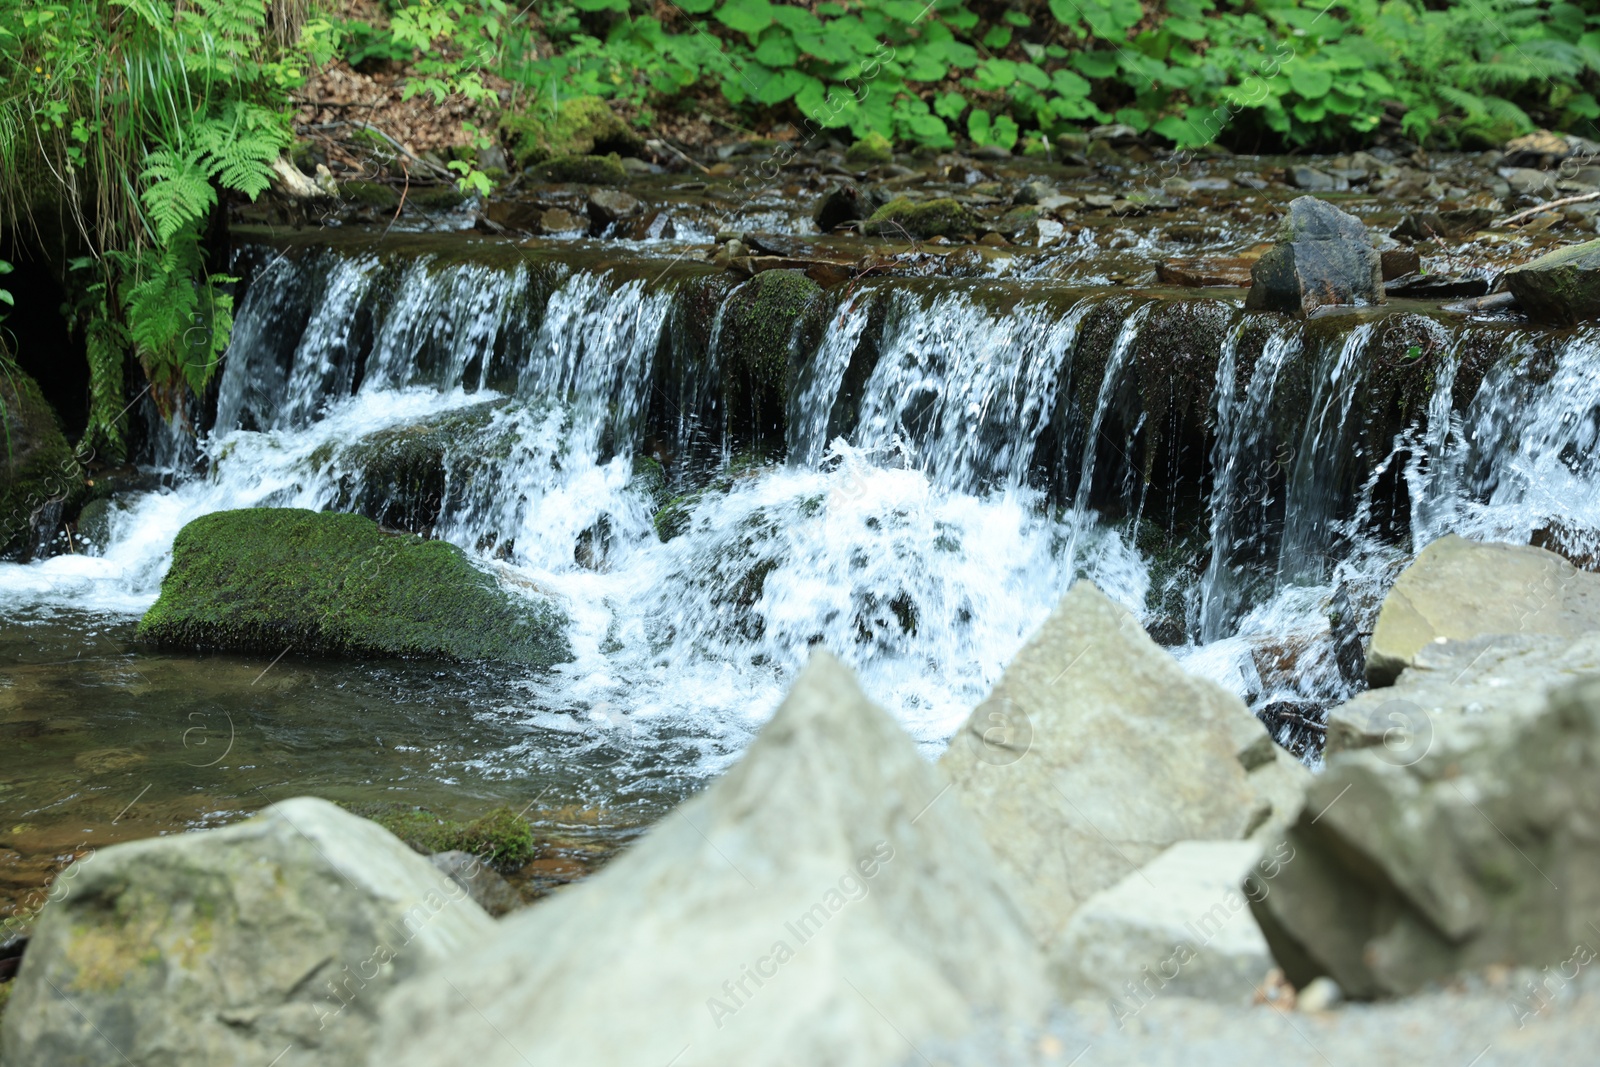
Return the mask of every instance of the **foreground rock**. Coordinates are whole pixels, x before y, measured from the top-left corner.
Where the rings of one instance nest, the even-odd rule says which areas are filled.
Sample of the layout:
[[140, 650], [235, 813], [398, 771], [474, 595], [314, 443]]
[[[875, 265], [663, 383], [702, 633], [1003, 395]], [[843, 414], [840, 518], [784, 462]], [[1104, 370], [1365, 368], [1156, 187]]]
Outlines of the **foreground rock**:
[[1570, 326], [1585, 321], [1600, 319], [1600, 239], [1556, 250], [1506, 272], [1504, 281], [1523, 312], [1537, 325]]
[[0, 366], [0, 560], [32, 558], [59, 526], [67, 503], [83, 493], [85, 474], [63, 436], [54, 413], [32, 378], [10, 364]]
[[1259, 259], [1251, 271], [1252, 282], [1246, 303], [1247, 308], [1301, 314], [1324, 305], [1378, 304], [1385, 303], [1381, 259], [1365, 226], [1356, 218], [1315, 197], [1303, 196], [1290, 202], [1288, 214], [1279, 227], [1274, 246]]
[[1600, 635], [1599, 631], [1574, 638], [1543, 634], [1495, 634], [1463, 640], [1433, 641], [1419, 649], [1393, 685], [1366, 691], [1328, 713], [1325, 755], [1382, 745], [1389, 759], [1404, 762], [1420, 759], [1431, 745], [1434, 722], [1488, 715], [1524, 720], [1541, 712], [1551, 691], [1600, 669]]
[[399, 991], [384, 1006], [384, 1033], [368, 1062], [385, 1067], [467, 1062], [479, 1067], [536, 1063], [628, 1064], [899, 1064], [918, 1045], [967, 1032], [984, 1013], [1017, 1023], [1040, 1016], [1049, 993], [1040, 962], [995, 873], [995, 862], [976, 826], [893, 720], [861, 694], [848, 670], [819, 653], [739, 764], [587, 883], [503, 921], [496, 942]]
[[1367, 654], [1366, 675], [1373, 686], [1390, 685], [1423, 647], [1438, 639], [1462, 640], [1489, 634], [1547, 634], [1572, 638], [1600, 627], [1600, 576], [1578, 570], [1558, 554], [1531, 546], [1474, 542], [1450, 534], [1429, 544], [1395, 582], [1380, 611]]
[[1250, 912], [1242, 884], [1253, 871], [1271, 882], [1288, 851], [1263, 859], [1261, 847], [1250, 841], [1193, 841], [1176, 844], [1134, 873], [1088, 899], [1074, 914], [1063, 931], [1058, 982], [1065, 996], [1094, 995], [1109, 998], [1114, 1013], [1131, 1013], [1155, 995], [1170, 994], [1246, 1004], [1274, 965], [1268, 946]]
[[381, 828], [313, 797], [277, 803], [257, 817], [227, 828], [111, 846], [82, 860], [65, 874], [66, 894], [45, 909], [27, 953], [0, 1034], [0, 1059], [9, 1064], [59, 1065], [129, 1063], [141, 1067], [213, 1067], [218, 1064], [291, 1062], [341, 1065], [361, 1063], [371, 1040], [380, 997], [397, 982], [432, 970], [493, 934], [493, 923], [462, 889]]
[[1600, 775], [1600, 681], [1590, 679], [1557, 692], [1538, 715], [1524, 721], [1490, 714], [1434, 721], [1430, 745], [1421, 758], [1398, 760], [1382, 747], [1336, 755], [1312, 786], [1300, 818], [1285, 839], [1295, 854], [1255, 910], [1277, 958], [1297, 987], [1325, 973], [1356, 998], [1407, 993], [1457, 972], [1493, 964], [1560, 965], [1577, 946], [1594, 945], [1600, 916]]
[[160, 597], [139, 623], [138, 637], [164, 648], [237, 650], [278, 653], [289, 647], [307, 655], [438, 656], [465, 660], [490, 659], [545, 666], [570, 659], [562, 614], [551, 605], [505, 594], [453, 544], [385, 533], [363, 516], [292, 509], [255, 508], [216, 513], [194, 520], [179, 533]]
[[1295, 816], [1308, 773], [1274, 743], [1239, 699], [1210, 682], [1189, 675], [1144, 632], [1132, 615], [1087, 582], [1079, 581], [1012, 663], [989, 697], [974, 712], [941, 759], [963, 804], [976, 816], [1015, 888], [1031, 929], [1061, 967], [1061, 935], [1074, 911], [1093, 894], [1118, 882], [1177, 842], [1194, 839], [1240, 839], [1285, 824]]

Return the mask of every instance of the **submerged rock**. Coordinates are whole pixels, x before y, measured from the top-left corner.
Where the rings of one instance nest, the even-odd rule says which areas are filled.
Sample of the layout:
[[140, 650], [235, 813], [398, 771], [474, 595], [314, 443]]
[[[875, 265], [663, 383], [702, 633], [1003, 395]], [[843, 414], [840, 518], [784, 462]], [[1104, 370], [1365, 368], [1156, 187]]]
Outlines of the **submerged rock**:
[[812, 337], [822, 325], [813, 314], [821, 287], [798, 270], [768, 270], [757, 274], [731, 294], [724, 305], [719, 341], [724, 409], [734, 431], [758, 441], [782, 442], [788, 400], [795, 376], [794, 353], [809, 350]]
[[15, 559], [26, 561], [38, 553], [57, 528], [69, 504], [84, 494], [85, 471], [63, 436], [55, 414], [32, 378], [10, 363], [0, 364], [0, 560]]
[[1463, 640], [1489, 634], [1549, 634], [1572, 638], [1600, 628], [1600, 576], [1579, 570], [1557, 554], [1534, 546], [1473, 542], [1452, 534], [1430, 543], [1396, 581], [1381, 608], [1366, 657], [1366, 676], [1373, 686], [1389, 685], [1426, 645], [1439, 640]]
[[1376, 304], [1385, 302], [1380, 255], [1362, 221], [1315, 197], [1305, 196], [1293, 200], [1276, 236], [1276, 243], [1252, 267], [1252, 282], [1246, 305], [1250, 309], [1305, 313], [1323, 305]]
[[1179, 841], [1275, 834], [1295, 816], [1308, 773], [1279, 748], [1236, 696], [1184, 670], [1143, 631], [1134, 617], [1086, 581], [1078, 582], [1006, 670], [1000, 682], [963, 726], [940, 761], [955, 783], [955, 794], [977, 818], [1013, 885], [1035, 938], [1051, 949], [1058, 970], [1063, 964], [1061, 935], [1076, 908]]
[[255, 818], [224, 828], [115, 845], [90, 854], [62, 875], [65, 894], [45, 908], [28, 948], [0, 1035], [0, 1059], [12, 1064], [160, 1064], [166, 1067], [210, 1067], [226, 1063], [314, 1062], [331, 1065], [358, 1064], [372, 1041], [380, 999], [397, 982], [432, 970], [493, 935], [494, 923], [463, 889], [384, 830], [319, 799], [298, 798], [274, 805]]
[[457, 1062], [493, 1067], [542, 1063], [707, 1065], [745, 1063], [882, 1065], [902, 1063], [912, 1047], [965, 1032], [986, 1016], [1011, 1024], [1036, 1020], [1049, 998], [1042, 967], [995, 870], [995, 860], [970, 816], [944, 792], [948, 785], [889, 716], [862, 696], [848, 670], [820, 652], [739, 763], [588, 882], [503, 921], [496, 941], [397, 992], [384, 1006], [384, 1032], [368, 1062], [390, 1067]]
[[1600, 682], [1590, 678], [1557, 692], [1531, 720], [1489, 715], [1437, 718], [1432, 724], [1431, 745], [1419, 758], [1398, 760], [1383, 747], [1336, 754], [1312, 786], [1300, 818], [1285, 838], [1294, 855], [1254, 908], [1276, 957], [1297, 987], [1328, 974], [1351, 996], [1365, 998], [1408, 993], [1459, 972], [1494, 965], [1554, 966], [1569, 961], [1575, 946], [1593, 945], [1600, 916], [1600, 854], [1595, 834], [1600, 808]]
[[863, 227], [863, 232], [870, 236], [884, 236], [892, 238], [923, 240], [937, 236], [956, 237], [972, 234], [978, 227], [978, 221], [967, 208], [953, 198], [944, 197], [918, 203], [900, 196], [876, 210]]
[[1504, 281], [1521, 309], [1533, 322], [1544, 325], [1567, 326], [1600, 318], [1600, 239], [1560, 249], [1505, 272]]
[[503, 660], [544, 667], [570, 659], [562, 613], [550, 604], [509, 596], [450, 543], [384, 532], [363, 516], [292, 509], [253, 508], [209, 514], [187, 524], [174, 541], [172, 567], [162, 583], [161, 596], [139, 623], [138, 636], [163, 648], [281, 652], [288, 646], [303, 654], [420, 656]]

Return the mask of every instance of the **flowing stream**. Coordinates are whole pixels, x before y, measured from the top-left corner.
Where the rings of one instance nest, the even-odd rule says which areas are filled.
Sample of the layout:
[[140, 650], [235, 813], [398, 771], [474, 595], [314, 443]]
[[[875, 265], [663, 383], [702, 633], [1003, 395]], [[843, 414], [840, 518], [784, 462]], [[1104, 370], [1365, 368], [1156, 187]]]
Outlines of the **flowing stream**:
[[[736, 759], [815, 645], [841, 656], [929, 753], [935, 754], [1075, 578], [1087, 577], [1139, 615], [1190, 670], [1214, 679], [1256, 706], [1329, 706], [1358, 685], [1338, 664], [1327, 614], [1336, 594], [1372, 610], [1398, 565], [1442, 532], [1524, 542], [1542, 530], [1577, 555], [1600, 550], [1600, 337], [1430, 318], [1400, 309], [1308, 323], [1249, 313], [1216, 298], [1152, 299], [1040, 282], [872, 279], [821, 296], [814, 333], [794, 332], [784, 458], [739, 436], [735, 412], [720, 406], [723, 286], [709, 271], [645, 257], [612, 263], [254, 246], [237, 253], [249, 283], [196, 457], [173, 428], [154, 436], [144, 459], [168, 465], [161, 487], [118, 497], [104, 546], [0, 570], [0, 609], [43, 642], [22, 661], [105, 655], [137, 675], [130, 625], [156, 599], [176, 532], [200, 514], [255, 505], [355, 510], [456, 543], [515, 590], [551, 597], [569, 614], [574, 660], [543, 676], [400, 665], [335, 669], [292, 657], [277, 669], [321, 694], [335, 717], [346, 684], [366, 703], [406, 703], [423, 687], [433, 716], [459, 715], [479, 744], [351, 763], [371, 791], [430, 776], [491, 795], [490, 783], [546, 774], [567, 803], [623, 803], [635, 793], [666, 803]], [[175, 708], [171, 731], [257, 685], [266, 661], [217, 656], [193, 660], [223, 683]], [[409, 492], [370, 457], [400, 432], [437, 436], [436, 472], [424, 488]], [[1426, 389], [1395, 426], [1372, 414], [1384, 375], [1423, 371]], [[1201, 305], [1193, 333], [1174, 339], [1182, 304]], [[256, 806], [240, 790], [218, 810]]]

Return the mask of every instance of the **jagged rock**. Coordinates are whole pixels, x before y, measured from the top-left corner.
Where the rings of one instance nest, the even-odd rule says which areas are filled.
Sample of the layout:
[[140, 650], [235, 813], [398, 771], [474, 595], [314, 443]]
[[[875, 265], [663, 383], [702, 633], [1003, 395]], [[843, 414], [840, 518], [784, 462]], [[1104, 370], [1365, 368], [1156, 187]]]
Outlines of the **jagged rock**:
[[1474, 542], [1449, 534], [1428, 545], [1396, 581], [1381, 607], [1367, 654], [1365, 675], [1373, 686], [1389, 685], [1426, 644], [1441, 639], [1462, 640], [1489, 634], [1550, 634], [1572, 638], [1600, 627], [1600, 576], [1578, 570], [1559, 555], [1533, 546]]
[[591, 192], [588, 199], [587, 208], [590, 219], [594, 222], [598, 232], [617, 222], [637, 216], [643, 211], [643, 205], [639, 200], [620, 190], [601, 188]]
[[1311, 192], [1328, 192], [1349, 190], [1349, 181], [1315, 168], [1303, 165], [1294, 167], [1289, 172], [1290, 183], [1296, 187]]
[[1560, 326], [1574, 325], [1581, 321], [1600, 319], [1600, 239], [1557, 250], [1506, 272], [1504, 280], [1523, 312], [1535, 323]]
[[467, 892], [471, 898], [491, 916], [498, 918], [522, 906], [523, 901], [506, 879], [476, 855], [459, 849], [431, 854], [428, 858], [434, 867]]
[[1176, 844], [1113, 886], [1094, 894], [1075, 912], [1062, 933], [1058, 985], [1066, 996], [1097, 995], [1111, 998], [1113, 1016], [1130, 1010], [1158, 992], [1245, 1004], [1274, 963], [1242, 889], [1253, 869], [1270, 884], [1288, 851], [1264, 859], [1260, 845], [1249, 841], [1189, 841]]
[[1600, 683], [1591, 678], [1557, 692], [1532, 719], [1490, 715], [1440, 717], [1432, 723], [1431, 747], [1420, 759], [1397, 761], [1382, 747], [1337, 754], [1313, 783], [1301, 816], [1285, 839], [1294, 854], [1254, 909], [1278, 961], [1297, 987], [1325, 973], [1357, 999], [1408, 993], [1459, 972], [1496, 964], [1553, 965], [1571, 956], [1574, 945], [1593, 944], [1600, 915], [1600, 774]]
[[1018, 895], [1030, 927], [1041, 943], [1059, 950], [1059, 936], [1077, 906], [1181, 840], [1240, 839], [1293, 819], [1307, 772], [1279, 749], [1239, 699], [1211, 682], [1189, 675], [1142, 630], [1133, 616], [1084, 580], [1071, 589], [954, 738], [940, 762], [955, 783], [955, 794], [977, 817]]
[[1014, 1024], [1042, 1014], [1049, 984], [977, 826], [891, 718], [861, 694], [848, 670], [819, 652], [739, 764], [587, 882], [502, 921], [495, 941], [394, 994], [384, 1005], [384, 1031], [368, 1062], [389, 1067], [459, 1062], [484, 1067], [523, 1067], [530, 1062], [592, 1065], [776, 1063], [854, 1065], [899, 1064], [914, 1046], [965, 1031], [985, 1014]]
[[1325, 755], [1381, 745], [1391, 761], [1402, 762], [1419, 760], [1431, 744], [1433, 724], [1440, 719], [1494, 715], [1511, 718], [1528, 718], [1542, 709], [1550, 690], [1600, 670], [1600, 633], [1575, 637], [1532, 633], [1490, 634], [1465, 640], [1433, 641], [1419, 649], [1393, 685], [1364, 692], [1328, 712]]
[[86, 472], [61, 432], [57, 417], [32, 378], [13, 365], [0, 366], [0, 559], [28, 560], [40, 551], [59, 525], [66, 509], [83, 496]]
[[1385, 301], [1380, 258], [1362, 221], [1321, 200], [1306, 195], [1292, 201], [1272, 246], [1252, 268], [1252, 285], [1245, 305], [1251, 309], [1303, 313], [1328, 304], [1377, 304]]
[[9, 1064], [132, 1064], [138, 1067], [213, 1067], [218, 1064], [292, 1062], [338, 1065], [362, 1063], [382, 996], [400, 980], [430, 971], [493, 935], [495, 925], [468, 895], [385, 830], [320, 799], [299, 798], [274, 805], [257, 817], [224, 828], [110, 846], [79, 861], [62, 879], [66, 894], [44, 910], [27, 952], [0, 1033], [0, 1059]]
[[433, 656], [467, 660], [500, 660], [544, 667], [571, 659], [562, 613], [549, 603], [507, 594], [453, 544], [386, 532], [364, 516], [288, 508], [251, 508], [207, 514], [185, 525], [174, 542], [171, 568], [162, 583], [160, 597], [139, 623], [138, 637], [166, 649], [209, 649], [280, 653], [287, 646], [311, 655]]

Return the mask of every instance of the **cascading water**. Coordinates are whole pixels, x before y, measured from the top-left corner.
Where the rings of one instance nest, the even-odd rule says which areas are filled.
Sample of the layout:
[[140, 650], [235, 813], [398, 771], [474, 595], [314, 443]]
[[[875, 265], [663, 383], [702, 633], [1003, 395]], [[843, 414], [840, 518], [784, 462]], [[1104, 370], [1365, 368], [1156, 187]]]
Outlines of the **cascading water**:
[[[1151, 430], [1119, 409], [1160, 339], [1145, 333], [1160, 303], [993, 281], [913, 287], [879, 279], [824, 300], [819, 340], [797, 360], [786, 423], [787, 464], [737, 462], [697, 471], [689, 436], [710, 433], [718, 340], [702, 272], [517, 262], [492, 264], [327, 251], [295, 255], [248, 250], [258, 266], [242, 304], [204, 451], [206, 475], [122, 501], [103, 553], [0, 568], [0, 597], [11, 603], [60, 603], [133, 615], [153, 601], [177, 530], [208, 511], [261, 504], [356, 510], [457, 543], [506, 582], [555, 598], [569, 614], [575, 661], [530, 682], [509, 710], [530, 725], [640, 752], [668, 744], [700, 774], [721, 768], [773, 707], [810, 647], [821, 643], [857, 668], [868, 690], [935, 752], [1075, 577], [1088, 576], [1135, 611], [1145, 613], [1152, 565], [1121, 516], [1101, 516], [1096, 467], [1147, 478], [1130, 452]], [[1600, 381], [1593, 335], [1568, 338], [1549, 361], [1499, 359], [1461, 411], [1452, 404], [1462, 333], [1434, 338], [1432, 398], [1367, 470], [1347, 469], [1362, 394], [1379, 344], [1374, 325], [1358, 321], [1308, 342], [1308, 325], [1225, 308], [1203, 412], [1209, 473], [1193, 506], [1203, 554], [1186, 580], [1194, 621], [1179, 659], [1256, 703], [1329, 701], [1346, 692], [1327, 638], [1327, 603], [1341, 582], [1374, 585], [1403, 551], [1364, 529], [1383, 480], [1402, 470], [1415, 546], [1446, 530], [1519, 539], [1558, 525], [1584, 546], [1600, 526]], [[1081, 360], [1090, 315], [1120, 316], [1108, 349]], [[429, 475], [402, 485], [385, 471], [399, 453], [424, 456]], [[1124, 420], [1130, 450], [1105, 446], [1107, 427]], [[1292, 683], [1261, 664], [1295, 659]], [[1497, 335], [1502, 351], [1530, 343]]]

